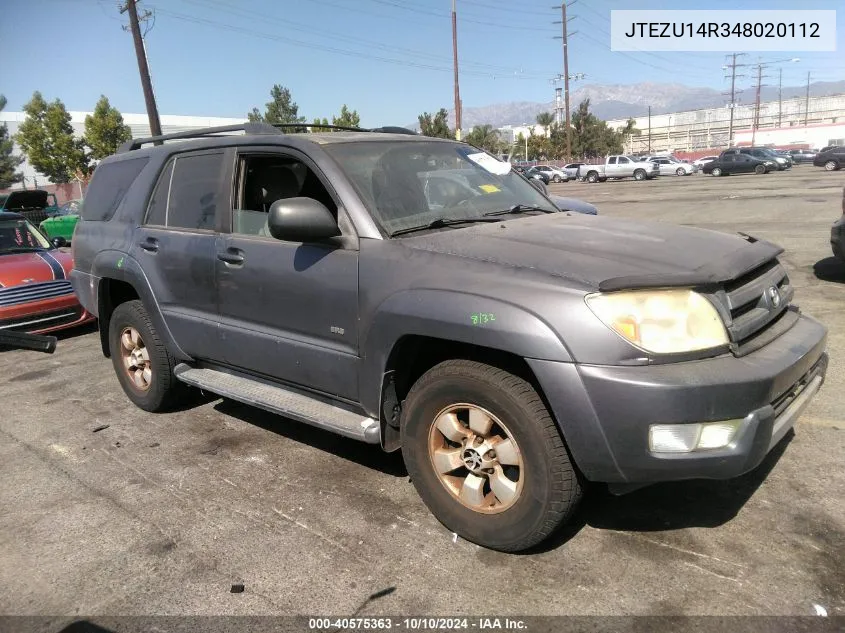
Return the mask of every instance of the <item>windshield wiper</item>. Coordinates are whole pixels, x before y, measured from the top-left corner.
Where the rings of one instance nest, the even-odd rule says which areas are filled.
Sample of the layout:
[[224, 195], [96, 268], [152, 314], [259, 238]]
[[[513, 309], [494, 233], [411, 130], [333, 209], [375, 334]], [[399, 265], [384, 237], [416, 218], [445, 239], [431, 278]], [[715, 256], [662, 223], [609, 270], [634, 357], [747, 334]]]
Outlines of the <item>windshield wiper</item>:
[[45, 248], [41, 247], [25, 247], [11, 247], [0, 249], [0, 253], [28, 252], [46, 250]]
[[503, 210], [487, 212], [483, 214], [484, 217], [505, 215], [510, 214], [519, 214], [527, 212], [536, 211], [547, 213], [555, 213], [558, 211], [546, 209], [538, 206], [531, 205], [517, 204]]
[[427, 224], [400, 229], [390, 233], [389, 236], [392, 237], [399, 235], [426, 230], [467, 223], [484, 222], [495, 222], [498, 220], [490, 219], [483, 217], [475, 218], [438, 218]]

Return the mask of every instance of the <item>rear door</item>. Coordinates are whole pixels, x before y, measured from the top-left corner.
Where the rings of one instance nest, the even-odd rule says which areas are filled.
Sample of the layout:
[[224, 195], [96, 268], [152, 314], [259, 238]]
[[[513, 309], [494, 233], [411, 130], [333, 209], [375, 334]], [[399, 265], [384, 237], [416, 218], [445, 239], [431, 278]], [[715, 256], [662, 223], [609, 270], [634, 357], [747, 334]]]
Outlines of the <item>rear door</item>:
[[223, 177], [225, 173], [225, 151], [221, 149], [175, 155], [164, 167], [149, 204], [143, 225], [135, 231], [131, 255], [141, 266], [153, 289], [164, 319], [179, 346], [187, 353], [196, 358], [217, 359], [218, 342], [217, 327], [217, 291], [215, 277], [215, 246], [222, 205]]

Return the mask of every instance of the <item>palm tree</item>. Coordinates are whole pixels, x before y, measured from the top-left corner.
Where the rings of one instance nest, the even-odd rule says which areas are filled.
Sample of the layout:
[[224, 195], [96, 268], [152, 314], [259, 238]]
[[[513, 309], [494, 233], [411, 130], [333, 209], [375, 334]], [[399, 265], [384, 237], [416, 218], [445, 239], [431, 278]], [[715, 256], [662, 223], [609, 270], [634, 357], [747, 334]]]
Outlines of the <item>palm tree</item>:
[[537, 124], [547, 129], [554, 123], [555, 119], [553, 114], [549, 112], [542, 112], [536, 116], [536, 120]]
[[467, 143], [474, 146], [488, 151], [494, 153], [498, 150], [501, 143], [500, 137], [492, 125], [484, 124], [485, 125], [476, 126], [466, 135], [465, 139]]

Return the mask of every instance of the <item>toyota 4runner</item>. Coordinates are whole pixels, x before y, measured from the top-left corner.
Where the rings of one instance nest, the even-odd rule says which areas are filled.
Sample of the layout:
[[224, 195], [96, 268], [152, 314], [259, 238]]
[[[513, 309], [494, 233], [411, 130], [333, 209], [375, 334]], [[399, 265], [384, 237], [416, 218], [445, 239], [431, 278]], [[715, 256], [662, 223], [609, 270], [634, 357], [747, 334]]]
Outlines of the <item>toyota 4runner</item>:
[[606, 482], [617, 493], [655, 482], [693, 478], [732, 478], [755, 468], [790, 429], [823, 382], [827, 364], [825, 327], [792, 305], [793, 287], [777, 257], [783, 250], [763, 240], [677, 226], [563, 212], [510, 166], [464, 143], [386, 131], [287, 133], [262, 123], [132, 141], [96, 168], [73, 244], [73, 285], [84, 307], [99, 317], [101, 345], [130, 401], [152, 413], [179, 404], [190, 385], [402, 454], [413, 484], [428, 507], [445, 526], [470, 541], [503, 551], [521, 551], [542, 541], [574, 512], [586, 481]]

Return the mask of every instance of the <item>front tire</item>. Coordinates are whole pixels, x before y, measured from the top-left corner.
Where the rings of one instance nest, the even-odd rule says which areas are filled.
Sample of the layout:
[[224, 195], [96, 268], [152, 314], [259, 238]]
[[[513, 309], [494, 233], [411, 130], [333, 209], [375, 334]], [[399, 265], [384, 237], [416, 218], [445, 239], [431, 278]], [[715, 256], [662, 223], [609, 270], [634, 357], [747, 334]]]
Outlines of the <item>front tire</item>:
[[838, 170], [839, 166], [837, 162], [833, 160], [828, 160], [830, 161], [825, 162], [824, 167], [825, 170], [829, 171], [833, 171]]
[[678, 176], [682, 176], [686, 175], [687, 172], [682, 168], [678, 168], [676, 171], [676, 175]]
[[450, 360], [439, 364], [424, 374], [412, 387], [405, 402], [402, 423], [402, 451], [406, 466], [417, 492], [430, 510], [443, 525], [467, 540], [492, 549], [509, 552], [525, 550], [543, 541], [573, 513], [582, 495], [582, 488], [559, 431], [536, 391], [524, 380], [503, 370], [474, 361]]
[[722, 170], [719, 168], [717, 167], [712, 169], [712, 175], [718, 177], [722, 175]]
[[553, 179], [552, 179], [554, 183], [558, 183], [562, 182], [562, 177], [561, 179], [560, 175], [554, 175]]
[[756, 166], [755, 167], [755, 174], [760, 175], [764, 174], [768, 171], [764, 165], [758, 165]]
[[636, 169], [633, 175], [634, 180], [638, 181], [642, 181], [646, 179], [646, 173], [645, 171], [641, 169]]
[[120, 384], [129, 399], [138, 407], [149, 412], [158, 412], [170, 409], [183, 399], [188, 391], [187, 386], [177, 380], [173, 371], [176, 362], [156, 333], [151, 320], [141, 301], [133, 300], [119, 305], [113, 312], [109, 321], [109, 345], [112, 362]]

